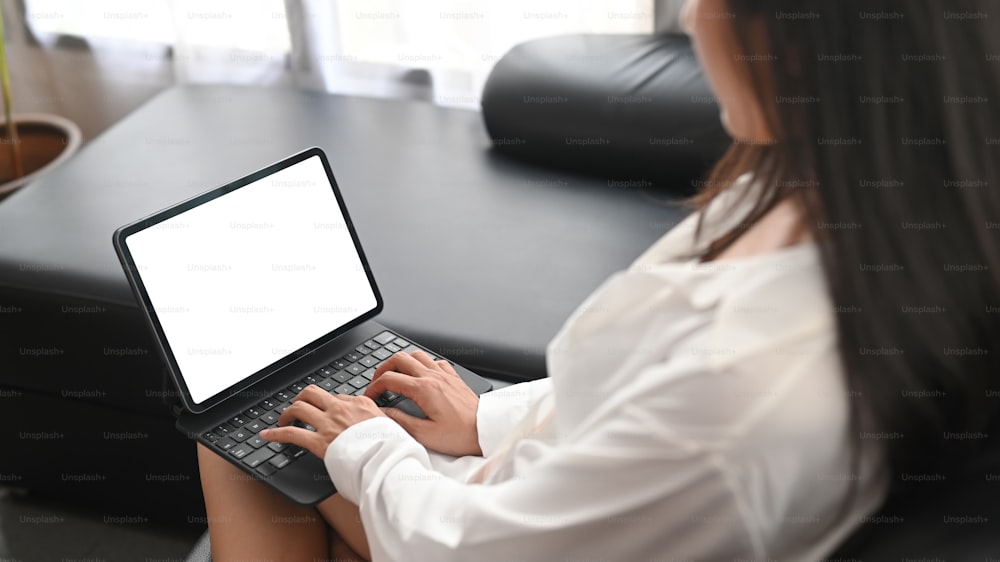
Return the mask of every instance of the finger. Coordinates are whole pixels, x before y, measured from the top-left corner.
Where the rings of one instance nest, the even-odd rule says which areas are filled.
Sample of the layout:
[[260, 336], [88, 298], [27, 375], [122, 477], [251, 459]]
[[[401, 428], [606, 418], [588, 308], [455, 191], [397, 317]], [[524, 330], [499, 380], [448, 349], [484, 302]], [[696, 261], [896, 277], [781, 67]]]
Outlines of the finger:
[[422, 350], [416, 350], [409, 354], [423, 365], [431, 369], [437, 370], [437, 365], [428, 353]]
[[261, 437], [270, 442], [282, 442], [300, 446], [322, 458], [322, 454], [317, 453], [322, 444], [322, 440], [316, 432], [293, 426], [285, 426], [266, 429], [258, 433]]
[[450, 374], [455, 376], [459, 376], [457, 372], [449, 361], [445, 360], [439, 360], [435, 362], [440, 368], [442, 370]]
[[364, 395], [353, 395], [339, 394], [331, 397], [332, 399], [337, 400], [341, 402], [348, 402], [360, 400], [363, 400], [374, 403], [373, 400]]
[[368, 398], [373, 400], [386, 391], [390, 391], [407, 396], [420, 405], [416, 396], [420, 396], [419, 385], [419, 379], [393, 371], [384, 373], [381, 377], [372, 381], [367, 388], [364, 395]]
[[304, 442], [311, 438], [314, 433], [306, 429], [294, 426], [286, 426], [282, 427], [274, 427], [263, 430], [258, 434], [269, 442], [283, 442], [290, 443], [302, 446]]
[[287, 426], [296, 420], [299, 420], [314, 427], [319, 427], [318, 422], [325, 415], [324, 411], [305, 401], [300, 400], [292, 403], [279, 417], [277, 426]]
[[403, 352], [397, 352], [384, 361], [377, 369], [373, 377], [373, 381], [387, 371], [393, 371], [407, 375], [414, 376], [420, 376], [423, 374], [422, 370], [423, 364], [411, 355]]
[[364, 401], [371, 404], [371, 405], [375, 405], [374, 400], [363, 394], [361, 395], [351, 395], [347, 397], [351, 400], [358, 401]]
[[397, 408], [391, 407], [381, 408], [385, 415], [395, 421], [409, 433], [414, 436], [416, 436], [428, 428], [428, 425], [434, 423], [428, 420], [415, 417]]
[[310, 384], [303, 389], [292, 401], [303, 401], [312, 405], [321, 410], [325, 410], [329, 406], [331, 397], [330, 394], [315, 384]]

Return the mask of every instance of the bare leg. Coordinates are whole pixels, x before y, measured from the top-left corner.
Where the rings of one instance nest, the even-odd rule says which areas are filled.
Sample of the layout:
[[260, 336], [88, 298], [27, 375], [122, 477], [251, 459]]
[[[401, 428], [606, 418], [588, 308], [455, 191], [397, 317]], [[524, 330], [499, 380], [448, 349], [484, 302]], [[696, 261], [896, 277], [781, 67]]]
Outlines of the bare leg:
[[[335, 494], [320, 503], [315, 507], [340, 538], [354, 553], [355, 557], [359, 557], [366, 561], [371, 560], [371, 554], [366, 534], [362, 524], [357, 505], [344, 498], [339, 494]], [[333, 556], [336, 560], [339, 556]]]
[[279, 561], [313, 561], [329, 559], [330, 554], [329, 527], [316, 509], [299, 506], [261, 484], [200, 444], [197, 447], [201, 479], [206, 505], [213, 560], [223, 562], [237, 559]]

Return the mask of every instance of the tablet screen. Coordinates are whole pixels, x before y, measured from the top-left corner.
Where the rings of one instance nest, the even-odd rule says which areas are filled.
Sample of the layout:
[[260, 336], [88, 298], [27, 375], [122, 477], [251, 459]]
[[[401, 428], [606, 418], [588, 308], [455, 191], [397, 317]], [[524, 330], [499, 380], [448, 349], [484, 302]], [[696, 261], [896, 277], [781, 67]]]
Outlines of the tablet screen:
[[319, 155], [314, 155], [130, 235], [124, 241], [174, 361], [193, 402], [199, 404], [280, 362], [284, 357], [377, 308], [377, 292], [364, 268], [362, 258]]

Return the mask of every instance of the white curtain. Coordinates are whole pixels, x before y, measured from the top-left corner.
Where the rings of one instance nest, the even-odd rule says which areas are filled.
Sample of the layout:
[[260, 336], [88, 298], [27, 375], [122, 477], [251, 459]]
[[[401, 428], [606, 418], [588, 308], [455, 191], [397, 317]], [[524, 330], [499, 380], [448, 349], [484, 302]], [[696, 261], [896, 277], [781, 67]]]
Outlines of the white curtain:
[[429, 99], [441, 105], [477, 108], [482, 87], [492, 66], [511, 46], [530, 39], [566, 33], [650, 33], [653, 26], [653, 0], [338, 0], [285, 0], [293, 44], [291, 63], [297, 83], [304, 87], [336, 92]]
[[655, 0], [654, 7], [655, 17], [654, 24], [656, 32], [669, 33], [683, 33], [680, 23], [680, 17], [687, 0]]
[[286, 80], [287, 56], [290, 44], [283, 5], [279, 0], [223, 0], [219, 1], [191, 0], [25, 0], [28, 27], [43, 44], [54, 44], [63, 36], [84, 37], [98, 61], [107, 61], [109, 65], [126, 58], [132, 71], [143, 62], [152, 68], [169, 60], [177, 82], [208, 82], [268, 84]]
[[177, 81], [258, 84], [290, 83], [309, 89], [363, 95], [423, 99], [447, 106], [478, 108], [481, 88], [493, 64], [513, 45], [530, 39], [566, 33], [648, 33], [654, 29], [653, 0], [283, 0], [26, 0], [28, 27], [44, 42], [55, 42], [60, 35], [81, 36], [91, 45], [96, 56], [116, 60], [125, 52], [151, 65], [162, 64], [169, 52]]

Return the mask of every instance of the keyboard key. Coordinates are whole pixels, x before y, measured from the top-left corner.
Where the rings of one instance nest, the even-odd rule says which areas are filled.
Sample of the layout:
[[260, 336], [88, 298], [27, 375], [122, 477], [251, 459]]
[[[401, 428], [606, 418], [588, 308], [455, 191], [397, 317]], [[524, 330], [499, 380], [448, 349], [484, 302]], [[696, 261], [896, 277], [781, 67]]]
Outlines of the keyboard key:
[[284, 450], [288, 447], [288, 443], [278, 442], [270, 442], [267, 447], [276, 452], [280, 452]]
[[323, 368], [318, 370], [317, 373], [317, 378], [320, 380], [332, 376], [336, 370], [326, 367]]
[[303, 385], [307, 386], [311, 384], [316, 384], [322, 377], [318, 378], [313, 375], [308, 375], [300, 381]]
[[338, 394], [352, 394], [356, 390], [353, 386], [346, 384], [342, 384], [334, 390]]
[[389, 406], [401, 396], [391, 391], [386, 391], [380, 395], [375, 401], [379, 406]]
[[305, 387], [306, 386], [300, 383], [294, 383], [288, 387], [288, 390], [294, 394], [292, 395], [296, 395], [302, 391]]
[[251, 436], [252, 432], [242, 428], [241, 428], [234, 431], [230, 436], [233, 439], [238, 442], [242, 442]]
[[291, 402], [285, 402], [280, 405], [273, 410], [279, 414], [283, 413], [291, 404]]
[[349, 367], [345, 370], [353, 375], [357, 375], [361, 373], [365, 368], [365, 367], [357, 363], [356, 363], [349, 366]]
[[241, 429], [247, 430], [253, 433], [257, 433], [261, 430], [266, 428], [267, 426], [259, 420], [255, 420], [245, 426]]
[[237, 442], [227, 436], [214, 443], [216, 447], [220, 448], [222, 450], [227, 451], [237, 445]]
[[366, 346], [362, 344], [356, 347], [355, 350], [358, 354], [362, 355], [366, 355], [372, 351], [371, 349]]
[[328, 391], [332, 391], [337, 385], [333, 378], [326, 378], [318, 383], [318, 386], [323, 389]]
[[222, 436], [228, 435], [235, 428], [228, 423], [224, 423], [212, 430], [215, 434]]
[[242, 415], [238, 415], [227, 422], [234, 427], [239, 427], [245, 424], [248, 419]]
[[301, 420], [295, 419], [291, 424], [292, 426], [306, 429], [310, 431], [314, 431], [315, 429], [314, 427], [306, 423]]
[[352, 353], [347, 353], [344, 357], [344, 358], [347, 362], [352, 363], [358, 361], [361, 357], [361, 355], [357, 353], [351, 352]]
[[359, 388], [352, 394], [356, 396], [360, 396], [364, 395], [365, 391], [365, 388]]
[[218, 434], [211, 432], [205, 432], [202, 437], [207, 441], [211, 443], [214, 443], [220, 439], [220, 437]]
[[268, 443], [268, 442], [257, 434], [246, 441], [246, 443], [250, 445], [256, 449], [261, 447]]
[[372, 367], [378, 363], [377, 358], [371, 356], [367, 356], [359, 360], [358, 364], [362, 365], [365, 367]]
[[277, 471], [277, 468], [271, 464], [270, 465], [270, 460], [268, 463], [264, 463], [257, 467], [256, 471], [265, 478], [273, 474]]
[[278, 422], [279, 416], [277, 413], [273, 412], [269, 412], [261, 416], [260, 420], [269, 425], [273, 425]]
[[411, 343], [401, 338], [397, 338], [396, 340], [391, 343], [396, 346], [402, 348], [412, 345]]
[[253, 468], [255, 468], [275, 455], [275, 452], [266, 448], [261, 448], [243, 458], [243, 463]]
[[370, 381], [359, 375], [347, 382], [356, 388], [364, 388]]
[[372, 338], [377, 343], [384, 345], [389, 342], [396, 338], [396, 335], [388, 331], [384, 331]]
[[361, 376], [365, 378], [370, 381], [373, 377], [375, 373], [376, 369], [374, 368], [369, 368], [361, 373], [360, 377]]
[[371, 340], [364, 342], [364, 345], [373, 351], [378, 349], [382, 346], [380, 344], [372, 340]]
[[402, 348], [391, 343], [386, 345], [383, 348], [392, 353], [394, 353], [399, 352]]
[[383, 361], [390, 357], [393, 354], [383, 348], [373, 351], [372, 356], [376, 357], [378, 360]]
[[300, 453], [306, 450], [299, 446], [290, 444], [283, 453], [290, 458], [298, 458], [298, 456], [301, 456]]
[[268, 462], [268, 464], [278, 469], [284, 468], [286, 466], [291, 462], [289, 458], [283, 454], [277, 454], [271, 458]]
[[270, 410], [277, 406], [278, 402], [269, 398], [260, 402], [259, 407], [264, 408], [262, 409]]
[[334, 374], [331, 378], [333, 378], [336, 382], [341, 383], [346, 383], [351, 378], [355, 375], [346, 370], [341, 370]]
[[244, 413], [247, 417], [252, 418], [256, 418], [260, 416], [263, 412], [263, 410], [257, 407], [252, 407], [247, 410]]
[[278, 402], [288, 402], [294, 399], [295, 394], [283, 390], [276, 393], [274, 397]]
[[239, 459], [240, 459], [253, 452], [255, 450], [251, 446], [245, 443], [242, 443], [229, 450], [229, 454], [230, 454]]
[[339, 359], [334, 361], [330, 365], [330, 367], [336, 370], [341, 370], [347, 367], [349, 363]]
[[[421, 349], [420, 348], [412, 344], [400, 350], [405, 353], [409, 353], [411, 354], [416, 351]], [[436, 359], [432, 354], [431, 355], [432, 359]]]

